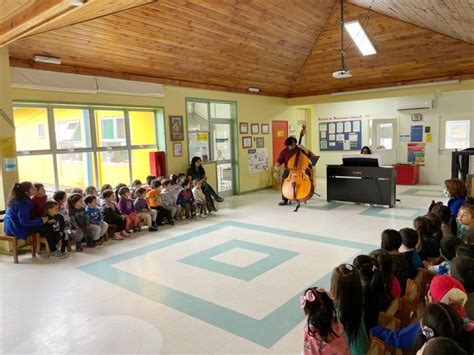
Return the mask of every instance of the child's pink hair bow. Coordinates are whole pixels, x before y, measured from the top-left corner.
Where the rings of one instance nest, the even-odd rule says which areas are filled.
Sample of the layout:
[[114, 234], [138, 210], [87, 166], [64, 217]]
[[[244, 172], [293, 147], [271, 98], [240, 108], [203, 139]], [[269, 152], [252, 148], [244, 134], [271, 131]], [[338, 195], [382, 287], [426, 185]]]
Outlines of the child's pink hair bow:
[[305, 295], [300, 297], [300, 304], [301, 308], [304, 308], [306, 304], [307, 301], [312, 302], [315, 300], [315, 296], [312, 290], [308, 290], [305, 294]]

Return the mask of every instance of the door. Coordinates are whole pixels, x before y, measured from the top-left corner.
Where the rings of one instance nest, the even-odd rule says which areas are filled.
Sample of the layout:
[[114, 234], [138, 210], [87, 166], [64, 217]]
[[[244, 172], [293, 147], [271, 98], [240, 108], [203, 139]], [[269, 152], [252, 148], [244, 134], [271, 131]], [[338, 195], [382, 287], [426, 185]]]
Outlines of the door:
[[217, 190], [220, 196], [227, 197], [233, 195], [234, 186], [233, 185], [232, 158], [232, 121], [227, 119], [211, 119], [212, 128], [211, 133], [212, 154], [213, 159], [216, 163], [217, 177]]
[[397, 119], [375, 119], [370, 121], [371, 131], [371, 135], [370, 144], [372, 153], [380, 156], [379, 165], [392, 165], [396, 163], [397, 157], [397, 147], [398, 143], [397, 139], [398, 133], [398, 123]]
[[461, 114], [440, 116], [439, 153], [438, 176], [438, 183], [443, 184], [445, 180], [451, 178], [451, 154], [455, 149], [460, 150], [465, 149], [470, 147], [474, 147], [474, 116], [471, 112], [470, 114]]
[[272, 131], [273, 153], [273, 165], [274, 165], [280, 153], [285, 147], [284, 143], [288, 135], [288, 121], [272, 121]]

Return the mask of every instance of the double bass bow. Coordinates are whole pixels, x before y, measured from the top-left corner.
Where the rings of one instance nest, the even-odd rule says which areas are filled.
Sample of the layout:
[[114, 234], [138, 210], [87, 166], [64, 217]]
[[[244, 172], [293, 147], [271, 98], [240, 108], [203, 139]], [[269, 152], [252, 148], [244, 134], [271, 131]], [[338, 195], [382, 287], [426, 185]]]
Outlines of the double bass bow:
[[314, 196], [314, 185], [311, 177], [306, 173], [306, 169], [312, 165], [309, 159], [299, 146], [301, 143], [302, 139], [306, 132], [306, 127], [304, 124], [300, 133], [298, 144], [295, 148], [297, 152], [288, 160], [287, 168], [289, 171], [289, 175], [284, 180], [282, 186], [282, 195], [290, 201], [296, 201], [297, 205], [294, 212], [298, 211], [301, 202], [305, 202]]

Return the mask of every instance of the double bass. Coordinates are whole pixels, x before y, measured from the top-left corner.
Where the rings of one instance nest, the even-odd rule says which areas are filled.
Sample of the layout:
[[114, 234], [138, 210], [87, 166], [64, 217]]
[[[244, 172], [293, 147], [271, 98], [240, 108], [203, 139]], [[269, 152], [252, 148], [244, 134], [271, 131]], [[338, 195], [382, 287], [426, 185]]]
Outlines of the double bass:
[[306, 169], [312, 165], [309, 159], [299, 146], [301, 143], [302, 139], [306, 132], [306, 127], [304, 124], [300, 133], [298, 144], [295, 148], [298, 151], [288, 160], [287, 168], [289, 171], [289, 175], [284, 180], [282, 186], [282, 195], [290, 201], [296, 201], [297, 205], [294, 212], [298, 211], [301, 202], [305, 202], [310, 199], [311, 199], [314, 194], [314, 185], [311, 177], [306, 173]]

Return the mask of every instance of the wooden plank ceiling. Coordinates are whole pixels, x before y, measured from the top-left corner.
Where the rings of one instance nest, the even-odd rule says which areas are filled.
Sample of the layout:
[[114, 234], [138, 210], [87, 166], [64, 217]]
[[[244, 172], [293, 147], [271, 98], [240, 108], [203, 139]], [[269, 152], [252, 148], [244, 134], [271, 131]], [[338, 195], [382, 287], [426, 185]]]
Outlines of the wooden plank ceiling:
[[359, 19], [377, 51], [376, 55], [363, 56], [347, 34], [344, 42], [346, 67], [352, 72], [353, 77], [345, 79], [332, 79], [332, 72], [340, 68], [340, 58], [339, 17], [337, 13], [332, 16], [319, 38], [318, 42], [290, 92], [289, 97], [322, 94], [341, 91], [356, 90], [392, 86], [402, 83], [409, 83], [474, 77], [474, 45], [404, 22], [386, 16], [354, 5], [344, 4], [344, 17], [346, 22]]
[[370, 8], [375, 11], [388, 16], [432, 30], [469, 43], [474, 44], [474, 1], [470, 0], [438, 1], [432, 0], [346, 0], [351, 3], [366, 8]]
[[[438, 28], [426, 29], [407, 23], [411, 19], [401, 16], [402, 21], [365, 8], [349, 4], [345, 6], [345, 21], [359, 19], [379, 53], [364, 58], [347, 37], [345, 42], [347, 67], [353, 72], [353, 78], [340, 80], [332, 79], [332, 72], [339, 69], [339, 14], [336, 0], [182, 0], [161, 0], [157, 2], [122, 0], [89, 0], [86, 4], [67, 14], [45, 23], [29, 32], [27, 36], [10, 44], [11, 65], [69, 72], [240, 92], [247, 92], [248, 87], [260, 87], [263, 94], [290, 97], [387, 86], [406, 83], [474, 77], [474, 46], [469, 43], [469, 33], [454, 29], [446, 37]], [[60, 57], [63, 63], [59, 66], [35, 63], [31, 60], [36, 54]], [[36, 1], [18, 1], [18, 8], [30, 5]], [[444, 2], [432, 0], [438, 10]], [[363, 0], [349, 0], [370, 7]], [[15, 9], [10, 7], [10, 17], [15, 16]], [[5, 2], [0, 0], [0, 13]], [[392, 1], [383, 0], [387, 7]], [[423, 27], [430, 23], [416, 23]], [[429, 7], [425, 7], [427, 14], [431, 11]]]

